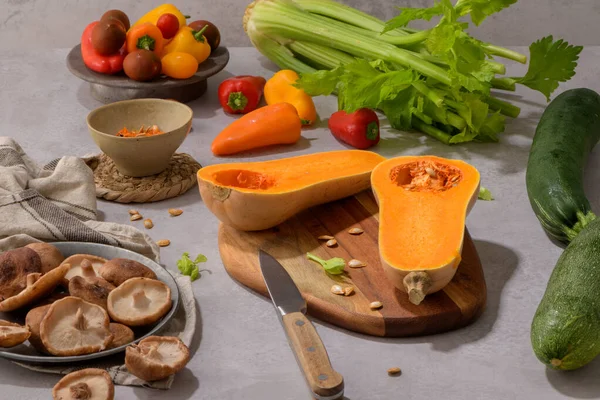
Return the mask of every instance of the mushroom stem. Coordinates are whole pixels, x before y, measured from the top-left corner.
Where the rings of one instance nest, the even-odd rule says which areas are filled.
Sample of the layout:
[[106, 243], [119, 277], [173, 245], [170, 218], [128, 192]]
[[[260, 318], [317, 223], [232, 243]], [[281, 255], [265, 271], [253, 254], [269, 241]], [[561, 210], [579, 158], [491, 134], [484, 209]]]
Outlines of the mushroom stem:
[[94, 269], [91, 261], [87, 259], [83, 259], [80, 265], [81, 267], [81, 273], [84, 278], [87, 278], [96, 277], [96, 273]]
[[136, 308], [142, 308], [147, 306], [148, 299], [145, 294], [144, 290], [137, 290], [132, 294], [133, 302], [133, 306]]
[[41, 276], [41, 273], [31, 273], [27, 275], [26, 279], [26, 283], [27, 287], [29, 287], [33, 285]]
[[90, 389], [88, 385], [84, 382], [81, 382], [70, 386], [71, 399], [78, 400], [86, 400], [91, 398], [92, 394]]
[[420, 271], [418, 272], [412, 272], [406, 275], [403, 281], [404, 287], [409, 297], [409, 301], [415, 305], [419, 305], [424, 299], [432, 285], [431, 279], [429, 275], [425, 272]]
[[85, 330], [86, 328], [86, 320], [81, 308], [78, 308], [77, 313], [76, 311], [75, 321], [74, 325], [76, 329], [81, 330]]

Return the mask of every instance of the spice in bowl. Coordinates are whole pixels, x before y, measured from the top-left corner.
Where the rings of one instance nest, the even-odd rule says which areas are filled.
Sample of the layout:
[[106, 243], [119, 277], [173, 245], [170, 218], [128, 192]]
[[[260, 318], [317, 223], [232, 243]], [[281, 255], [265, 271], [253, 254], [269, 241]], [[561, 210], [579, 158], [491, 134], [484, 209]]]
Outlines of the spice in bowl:
[[138, 131], [133, 130], [129, 130], [125, 127], [118, 132], [115, 136], [122, 137], [126, 137], [130, 138], [137, 137], [145, 137], [159, 135], [164, 133], [157, 125], [153, 125], [145, 128], [143, 124]]

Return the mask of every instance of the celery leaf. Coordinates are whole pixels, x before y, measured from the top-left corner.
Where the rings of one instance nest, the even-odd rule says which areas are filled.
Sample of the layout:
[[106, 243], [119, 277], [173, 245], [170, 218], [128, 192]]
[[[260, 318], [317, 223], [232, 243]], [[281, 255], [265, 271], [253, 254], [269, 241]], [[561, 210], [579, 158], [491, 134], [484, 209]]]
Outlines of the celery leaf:
[[433, 7], [427, 8], [399, 8], [402, 13], [386, 22], [383, 33], [399, 28], [406, 27], [410, 21], [421, 20], [430, 21], [433, 17], [443, 15], [443, 8], [440, 3], [436, 3]]
[[460, 16], [463, 16], [470, 13], [471, 19], [474, 24], [478, 26], [489, 16], [506, 8], [517, 2], [517, 0], [465, 0], [463, 1], [459, 0], [457, 3], [456, 8]]
[[560, 82], [566, 82], [575, 75], [575, 70], [580, 53], [584, 47], [580, 46], [574, 46], [561, 39], [556, 41], [553, 40], [553, 36], [548, 36], [537, 41], [530, 45], [530, 63], [528, 71], [524, 77], [517, 78], [513, 78], [516, 82], [543, 93], [549, 102], [551, 94], [558, 88]]
[[313, 73], [300, 73], [300, 79], [295, 82], [293, 86], [297, 87], [305, 91], [308, 95], [313, 96], [330, 95], [336, 90], [342, 71], [339, 67], [332, 70], [319, 70]]

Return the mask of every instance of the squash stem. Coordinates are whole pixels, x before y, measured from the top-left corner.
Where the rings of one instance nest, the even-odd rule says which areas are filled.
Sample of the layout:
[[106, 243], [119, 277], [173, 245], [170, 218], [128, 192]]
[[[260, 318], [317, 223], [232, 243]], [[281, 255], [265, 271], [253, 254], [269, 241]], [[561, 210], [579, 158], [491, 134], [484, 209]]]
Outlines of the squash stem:
[[585, 214], [578, 210], [577, 215], [578, 222], [571, 228], [565, 228], [565, 234], [569, 242], [573, 240], [587, 225], [596, 219], [596, 215], [590, 211]]

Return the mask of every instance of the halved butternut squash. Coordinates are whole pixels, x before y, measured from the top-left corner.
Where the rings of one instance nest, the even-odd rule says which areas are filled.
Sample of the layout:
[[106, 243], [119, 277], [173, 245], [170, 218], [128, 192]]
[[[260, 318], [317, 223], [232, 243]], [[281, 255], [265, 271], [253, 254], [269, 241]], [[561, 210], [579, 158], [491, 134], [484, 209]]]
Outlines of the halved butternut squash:
[[201, 168], [197, 174], [200, 194], [206, 206], [222, 222], [242, 231], [253, 231], [271, 228], [283, 222], [304, 209], [353, 195], [370, 187], [370, 176], [374, 167], [386, 159], [376, 153], [360, 150], [342, 150], [311, 154], [269, 161], [240, 163], [219, 164]]
[[443, 289], [452, 279], [461, 260], [466, 217], [478, 198], [480, 179], [479, 172], [472, 166], [462, 161], [430, 156], [406, 156], [390, 159], [378, 165], [374, 170], [371, 177], [372, 188], [379, 207], [379, 250], [383, 268], [391, 282], [399, 289], [407, 293], [411, 302], [419, 305], [427, 295]]

